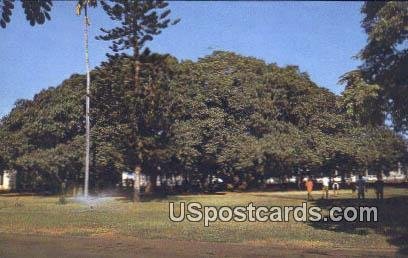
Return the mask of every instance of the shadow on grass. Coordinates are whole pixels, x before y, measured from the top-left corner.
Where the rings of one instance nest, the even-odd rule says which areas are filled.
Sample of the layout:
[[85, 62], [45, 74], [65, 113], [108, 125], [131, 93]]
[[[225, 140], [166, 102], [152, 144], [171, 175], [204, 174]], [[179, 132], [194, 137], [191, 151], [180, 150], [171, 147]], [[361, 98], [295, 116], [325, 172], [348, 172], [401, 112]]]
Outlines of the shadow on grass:
[[137, 202], [143, 203], [144, 202], [154, 202], [173, 201], [177, 201], [185, 199], [181, 196], [167, 195], [168, 196], [160, 195], [141, 195], [137, 201], [134, 201], [133, 196], [134, 195], [123, 195], [123, 196], [116, 198], [116, 200], [122, 202], [126, 203]]
[[307, 222], [314, 228], [338, 232], [344, 232], [350, 234], [367, 235], [373, 232], [386, 236], [388, 242], [393, 245], [398, 247], [401, 254], [408, 254], [408, 196], [399, 196], [382, 200], [368, 199], [364, 200], [350, 199], [335, 199], [329, 200], [323, 199], [314, 201], [313, 205], [320, 207], [324, 210], [328, 210], [334, 206], [342, 207], [344, 208], [350, 206], [354, 207], [369, 206], [374, 206], [378, 207], [378, 222], [348, 222], [344, 221], [336, 222]]
[[300, 200], [305, 201], [306, 199], [306, 195], [301, 195], [293, 197], [294, 196], [290, 196], [280, 195], [282, 196], [274, 195], [276, 196], [261, 194], [254, 194], [254, 196], [258, 197], [271, 198], [271, 197], [279, 199], [290, 200]]
[[0, 197], [7, 197], [11, 198], [16, 197], [20, 197], [35, 196], [48, 196], [50, 195], [42, 194], [40, 195], [40, 194], [28, 192], [24, 192], [22, 193], [18, 192], [14, 192], [0, 191]]
[[[164, 194], [160, 193], [154, 194], [142, 194], [139, 196], [139, 200], [136, 202], [155, 202], [172, 201], [176, 201], [185, 200], [187, 196], [188, 197], [191, 197], [200, 195], [209, 196], [221, 196], [226, 194], [226, 192], [220, 192], [198, 193], [192, 193], [185, 192], [181, 193], [176, 193]], [[125, 192], [121, 194], [121, 195], [117, 200], [124, 202], [134, 202], [133, 192], [129, 191], [130, 192]]]

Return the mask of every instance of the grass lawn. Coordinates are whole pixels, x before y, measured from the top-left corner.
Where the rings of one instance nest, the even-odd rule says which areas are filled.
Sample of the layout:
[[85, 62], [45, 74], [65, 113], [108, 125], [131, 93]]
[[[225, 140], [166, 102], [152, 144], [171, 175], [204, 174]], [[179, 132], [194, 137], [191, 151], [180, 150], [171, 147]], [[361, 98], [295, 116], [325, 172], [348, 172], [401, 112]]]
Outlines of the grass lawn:
[[201, 195], [173, 196], [166, 199], [139, 203], [133, 203], [124, 198], [103, 198], [94, 202], [92, 208], [87, 204], [78, 202], [73, 199], [68, 199], [68, 203], [64, 205], [58, 204], [58, 197], [0, 195], [0, 233], [10, 233], [44, 235], [83, 236], [104, 237], [127, 236], [135, 237], [139, 239], [158, 239], [214, 242], [245, 243], [256, 245], [280, 245], [290, 248], [337, 248], [382, 249], [393, 248], [404, 254], [407, 253], [408, 231], [408, 190], [404, 188], [385, 188], [385, 199], [381, 204], [375, 200], [372, 188], [368, 192], [368, 200], [358, 202], [349, 190], [342, 190], [337, 197], [327, 200], [320, 200], [320, 192], [314, 192], [316, 200], [308, 203], [325, 208], [335, 205], [342, 206], [375, 205], [379, 207], [378, 222], [359, 223], [287, 222], [215, 222], [205, 229], [202, 222], [194, 223], [186, 221], [178, 223], [172, 222], [168, 219], [169, 208], [168, 201], [181, 202], [199, 201], [204, 205], [228, 206], [245, 205], [252, 202], [256, 205], [276, 206], [291, 205], [300, 205], [305, 199], [305, 192], [270, 192], [228, 193], [221, 195]]

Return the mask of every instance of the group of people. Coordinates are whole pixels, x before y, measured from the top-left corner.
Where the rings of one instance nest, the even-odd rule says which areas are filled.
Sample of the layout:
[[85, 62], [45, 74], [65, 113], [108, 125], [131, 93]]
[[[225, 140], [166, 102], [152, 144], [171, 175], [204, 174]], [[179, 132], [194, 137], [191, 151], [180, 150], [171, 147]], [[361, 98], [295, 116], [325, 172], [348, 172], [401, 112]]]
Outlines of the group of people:
[[[379, 199], [383, 199], [384, 197], [384, 182], [382, 178], [382, 174], [380, 173], [377, 174], [377, 179], [374, 184], [374, 189], [376, 194], [376, 198]], [[367, 190], [366, 186], [366, 182], [362, 175], [359, 175], [359, 177], [357, 181], [356, 180], [356, 185], [357, 195], [358, 199], [364, 199], [365, 197], [365, 193]]]
[[[357, 199], [365, 199], [365, 193], [367, 190], [367, 184], [365, 179], [360, 174], [355, 183], [355, 188], [353, 188], [353, 192], [357, 189]], [[374, 184], [374, 188], [376, 195], [377, 199], [383, 199], [384, 195], [384, 182], [382, 179], [382, 174], [377, 174], [377, 179]], [[327, 176], [322, 179], [322, 198], [329, 199], [329, 190], [330, 180]], [[305, 183], [305, 185], [307, 192], [307, 200], [313, 200], [312, 194], [314, 186], [314, 181], [309, 177]], [[331, 187], [333, 191], [333, 196], [337, 196], [340, 186], [338, 182], [332, 181]]]
[[[328, 199], [329, 197], [330, 180], [328, 177], [324, 177], [323, 179], [322, 177], [322, 198], [324, 198]], [[313, 200], [312, 193], [314, 187], [314, 183], [312, 179], [310, 178], [308, 178], [305, 183], [305, 185], [307, 192], [307, 199], [309, 200]], [[331, 187], [333, 191], [333, 195], [336, 196], [337, 196], [340, 186], [337, 182], [333, 181], [331, 185]]]

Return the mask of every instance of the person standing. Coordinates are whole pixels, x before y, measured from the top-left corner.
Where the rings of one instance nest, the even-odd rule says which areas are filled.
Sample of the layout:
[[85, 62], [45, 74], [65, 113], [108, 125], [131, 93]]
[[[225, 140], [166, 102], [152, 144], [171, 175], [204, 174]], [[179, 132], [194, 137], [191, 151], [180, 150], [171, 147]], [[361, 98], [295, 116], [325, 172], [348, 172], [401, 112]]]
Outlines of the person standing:
[[358, 179], [356, 183], [357, 187], [357, 191], [358, 199], [365, 199], [365, 195], [366, 185], [365, 179], [363, 178], [361, 174], [360, 174]]
[[[298, 182], [298, 188], [299, 190], [303, 190], [303, 176], [301, 176], [296, 179], [298, 179], [297, 184]], [[305, 186], [307, 182], [308, 181], [306, 181]]]
[[381, 199], [382, 200], [384, 196], [384, 182], [382, 178], [382, 174], [380, 173], [378, 173], [377, 176], [377, 180], [374, 184], [375, 193], [376, 193], [377, 200]]
[[329, 196], [329, 185], [330, 181], [328, 177], [323, 177], [322, 182], [323, 186], [323, 190], [322, 188], [323, 193], [322, 198], [324, 198], [324, 196], [327, 200]]
[[313, 182], [311, 178], [308, 178], [308, 179], [305, 184], [305, 185], [307, 192], [307, 200], [310, 201], [308, 200], [313, 200], [312, 194], [313, 188]]
[[356, 186], [356, 182], [351, 182], [350, 185], [350, 187], [352, 191], [352, 192], [353, 197], [355, 193], [357, 188]]
[[336, 196], [337, 196], [337, 195], [339, 188], [339, 184], [337, 182], [333, 182], [332, 187], [333, 191], [333, 195]]

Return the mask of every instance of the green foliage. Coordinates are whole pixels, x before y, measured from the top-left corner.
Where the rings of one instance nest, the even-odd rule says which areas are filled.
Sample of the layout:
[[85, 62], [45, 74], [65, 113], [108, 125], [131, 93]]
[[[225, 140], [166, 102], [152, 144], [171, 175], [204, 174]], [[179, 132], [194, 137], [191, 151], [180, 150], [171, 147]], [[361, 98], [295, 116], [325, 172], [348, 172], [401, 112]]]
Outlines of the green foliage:
[[340, 83], [345, 84], [345, 90], [342, 95], [340, 102], [340, 104], [351, 118], [357, 121], [362, 125], [382, 125], [384, 122], [385, 116], [381, 108], [382, 101], [380, 97], [380, 87], [377, 85], [367, 84], [362, 77], [361, 71], [356, 70], [345, 74], [341, 78]]
[[408, 130], [408, 102], [406, 96], [408, 96], [408, 62], [408, 50], [407, 46], [408, 38], [408, 2], [400, 1], [394, 1], [380, 2], [368, 1], [363, 5], [362, 12], [364, 16], [362, 25], [368, 36], [368, 44], [360, 51], [359, 58], [364, 62], [360, 68], [363, 72], [364, 77], [367, 82], [371, 84], [377, 84], [381, 87], [379, 93], [382, 100], [381, 105], [382, 110], [389, 114], [395, 130], [405, 132]]
[[[51, 0], [23, 0], [19, 2], [21, 2], [27, 21], [29, 21], [30, 25], [33, 26], [37, 24], [41, 25], [45, 23], [46, 21], [51, 19], [50, 13], [53, 5]], [[11, 17], [13, 13], [14, 5], [14, 0], [0, 0], [1, 15], [0, 18], [0, 25], [2, 28], [6, 28], [7, 24], [11, 21]], [[78, 0], [76, 8], [76, 13], [80, 16], [81, 11], [88, 6], [95, 7], [97, 6], [97, 0]]]
[[[122, 58], [127, 61], [124, 82], [126, 86], [123, 94], [127, 108], [127, 116], [131, 131], [128, 137], [130, 143], [127, 149], [129, 164], [133, 164], [134, 169], [142, 167], [151, 174], [156, 174], [170, 159], [170, 154], [167, 147], [169, 140], [168, 110], [166, 106], [168, 99], [168, 75], [162, 72], [169, 72], [168, 68], [164, 71], [162, 64], [166, 58], [158, 55], [151, 55], [149, 49], [145, 47], [146, 43], [151, 40], [169, 26], [178, 23], [179, 19], [172, 21], [168, 17], [171, 11], [167, 9], [168, 3], [162, 0], [148, 1], [113, 0], [111, 4], [101, 0], [101, 6], [111, 19], [120, 24], [112, 29], [100, 28], [104, 34], [95, 38], [101, 40], [112, 41], [111, 49], [116, 56], [108, 55], [112, 60], [119, 57], [118, 53], [129, 49], [133, 50], [132, 57], [122, 53]], [[153, 188], [156, 183], [155, 176], [151, 177]], [[128, 81], [133, 83], [132, 90], [127, 87]], [[149, 186], [147, 192], [153, 189]]]
[[78, 0], [78, 2], [76, 8], [76, 13], [78, 16], [81, 15], [82, 10], [86, 11], [85, 12], [85, 15], [87, 15], [87, 8], [88, 6], [92, 7], [96, 7], [97, 5], [97, 0]]
[[[307, 173], [333, 173], [336, 168], [341, 172], [350, 172], [352, 168], [362, 171], [367, 165], [357, 158], [354, 146], [354, 137], [360, 137], [352, 133], [351, 128], [361, 128], [359, 133], [363, 133], [367, 129], [353, 122], [342, 108], [338, 108], [336, 104], [338, 100], [335, 95], [317, 86], [303, 73], [293, 66], [280, 68], [275, 65], [267, 65], [262, 61], [250, 58], [246, 58], [227, 52], [215, 52], [215, 53], [194, 63], [188, 61], [181, 63], [181, 71], [179, 79], [184, 86], [178, 90], [183, 92], [179, 99], [173, 98], [178, 106], [184, 106], [181, 110], [181, 116], [173, 126], [178, 159], [200, 177], [210, 174], [216, 174], [230, 181], [236, 175], [242, 180], [300, 172]], [[404, 140], [395, 135], [388, 135], [381, 139], [387, 142], [395, 140], [404, 146]], [[369, 143], [374, 134], [364, 140]], [[404, 148], [398, 148], [399, 153], [405, 153]], [[390, 157], [390, 163], [396, 161]]]
[[[396, 166], [397, 162], [406, 160], [406, 141], [398, 135], [385, 128], [357, 123], [338, 102], [344, 101], [328, 91], [315, 85], [306, 74], [300, 72], [295, 66], [282, 67], [227, 52], [216, 52], [195, 62], [187, 60], [180, 63], [173, 57], [145, 52], [141, 57], [145, 67], [141, 73], [140, 84], [144, 94], [136, 94], [131, 76], [133, 71], [133, 59], [128, 56], [114, 56], [92, 72], [91, 147], [91, 181], [94, 187], [110, 187], [120, 181], [120, 172], [132, 170], [137, 163], [145, 174], [183, 174], [193, 179], [204, 179], [210, 175], [222, 177], [230, 186], [238, 186], [242, 188], [256, 186], [266, 177], [297, 173], [331, 174], [336, 170], [343, 173], [368, 169], [387, 171]], [[33, 100], [19, 100], [10, 114], [3, 119], [0, 128], [1, 147], [0, 152], [0, 162], [3, 167], [16, 168], [19, 172], [21, 187], [31, 188], [58, 189], [62, 181], [67, 180], [68, 184], [82, 182], [84, 153], [84, 102], [85, 76], [74, 75], [56, 88], [45, 90], [35, 96]]]
[[[102, 28], [101, 31], [105, 34], [97, 37], [96, 39], [112, 41], [112, 46], [110, 47], [114, 52], [118, 52], [129, 49], [133, 49], [133, 51], [139, 53], [143, 48], [146, 42], [150, 41], [164, 29], [171, 24], [176, 24], [178, 20], [172, 22], [168, 17], [170, 10], [165, 8], [169, 5], [167, 2], [159, 0], [138, 1], [118, 0], [113, 0], [111, 4], [101, 0], [101, 5], [111, 19], [120, 23], [120, 26], [108, 30]], [[161, 14], [157, 12], [161, 10]]]
[[[43, 24], [46, 20], [50, 20], [50, 13], [52, 6], [52, 0], [22, 0], [21, 2], [26, 18], [29, 22], [31, 26], [38, 24]], [[0, 25], [2, 28], [6, 28], [7, 24], [11, 21], [12, 11], [14, 9], [14, 5], [13, 0], [1, 0], [0, 4], [1, 10]]]

